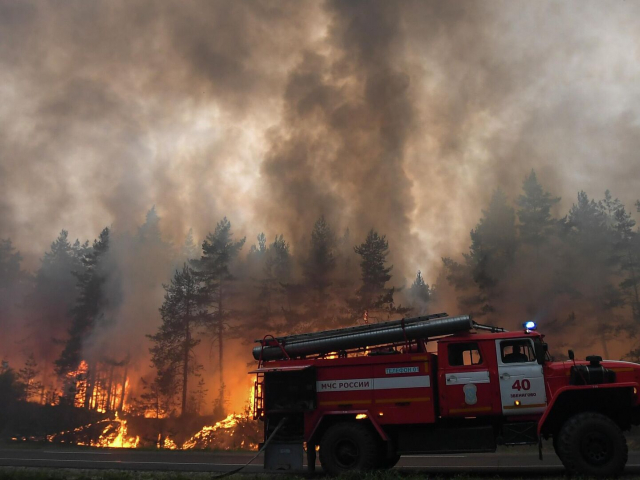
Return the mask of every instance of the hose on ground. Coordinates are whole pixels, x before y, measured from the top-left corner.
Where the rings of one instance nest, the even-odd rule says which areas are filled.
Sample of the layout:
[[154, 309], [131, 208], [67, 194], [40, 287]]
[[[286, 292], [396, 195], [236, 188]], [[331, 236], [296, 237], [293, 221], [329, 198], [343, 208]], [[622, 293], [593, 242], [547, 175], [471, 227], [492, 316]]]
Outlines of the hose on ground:
[[215, 475], [210, 478], [217, 479], [229, 476], [239, 472], [253, 462], [265, 449], [271, 441], [275, 436], [279, 429], [283, 426], [287, 419], [287, 417], [283, 417], [278, 424], [274, 430], [264, 443], [261, 449], [257, 452], [255, 456], [249, 460], [246, 464], [231, 471], [224, 473], [220, 475]]

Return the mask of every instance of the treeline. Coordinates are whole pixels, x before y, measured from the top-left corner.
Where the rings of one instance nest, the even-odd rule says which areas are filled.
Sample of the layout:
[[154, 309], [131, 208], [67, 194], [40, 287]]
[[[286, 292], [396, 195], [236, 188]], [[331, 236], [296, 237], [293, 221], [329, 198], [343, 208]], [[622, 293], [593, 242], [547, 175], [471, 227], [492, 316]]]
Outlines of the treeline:
[[[198, 361], [195, 350], [203, 338], [214, 341], [217, 351], [218, 392], [213, 413], [223, 414], [227, 397], [225, 378], [225, 343], [229, 337], [249, 340], [262, 337], [266, 332], [293, 332], [311, 329], [329, 328], [363, 322], [384, 320], [404, 314], [414, 308], [425, 308], [433, 294], [419, 272], [414, 283], [406, 293], [410, 306], [396, 304], [396, 289], [389, 285], [392, 267], [387, 262], [389, 247], [386, 237], [371, 229], [362, 243], [351, 246], [348, 231], [339, 239], [322, 216], [314, 225], [307, 253], [295, 262], [288, 243], [280, 234], [270, 244], [262, 232], [243, 260], [238, 258], [246, 239], [234, 240], [230, 223], [225, 217], [203, 241], [201, 256], [184, 263], [165, 287], [165, 300], [160, 310], [163, 322], [157, 333], [148, 336], [153, 343], [151, 348], [152, 362], [158, 373], [142, 397], [160, 417], [174, 411], [179, 398], [181, 413], [196, 411], [203, 395], [202, 384], [189, 396], [189, 379], [198, 376], [203, 367]], [[296, 262], [300, 273], [296, 276]]]
[[[435, 285], [428, 285], [419, 270], [410, 287], [393, 275], [389, 245], [384, 234], [373, 229], [361, 238], [352, 238], [349, 231], [338, 232], [322, 217], [318, 218], [305, 241], [293, 246], [280, 234], [269, 237], [261, 232], [250, 247], [245, 238], [235, 238], [231, 222], [224, 217], [200, 243], [189, 230], [180, 246], [165, 241], [160, 231], [161, 220], [153, 207], [136, 232], [128, 233], [105, 228], [94, 242], [70, 241], [64, 229], [43, 256], [39, 269], [33, 274], [22, 271], [20, 255], [8, 239], [0, 243], [0, 324], [30, 363], [36, 384], [22, 398], [48, 403], [60, 401], [99, 411], [122, 410], [128, 387], [136, 400], [127, 407], [151, 417], [192, 413], [224, 413], [229, 396], [229, 387], [236, 379], [229, 375], [229, 364], [245, 366], [245, 359], [232, 358], [230, 343], [250, 342], [269, 333], [282, 334], [337, 327], [444, 310], [474, 314], [476, 320], [513, 329], [529, 318], [538, 321], [557, 355], [564, 346], [637, 360], [640, 354], [634, 346], [640, 320], [640, 234], [628, 209], [607, 191], [602, 199], [591, 199], [582, 191], [564, 217], [558, 213], [559, 198], [546, 191], [532, 171], [524, 180], [522, 192], [512, 203], [502, 191], [496, 190], [477, 225], [470, 233], [469, 251], [458, 258], [445, 257]], [[151, 363], [152, 372], [128, 386], [127, 377], [147, 371]]]
[[[490, 323], [504, 324], [506, 319], [532, 319], [538, 321], [556, 347], [564, 346], [570, 337], [573, 345], [598, 351], [610, 358], [625, 352], [610, 352], [609, 345], [615, 340], [635, 338], [640, 322], [640, 235], [632, 217], [623, 204], [607, 190], [601, 200], [590, 199], [584, 191], [578, 193], [576, 202], [564, 217], [552, 215], [560, 199], [546, 191], [532, 171], [524, 180], [522, 193], [512, 205], [501, 190], [495, 191], [477, 226], [471, 231], [469, 251], [459, 260], [443, 258], [444, 270], [447, 281], [454, 288], [460, 309]], [[628, 354], [628, 358], [638, 359], [637, 350]], [[640, 201], [634, 205], [640, 212]], [[511, 328], [517, 328], [516, 324], [507, 324]]]
[[[217, 353], [207, 363], [207, 381], [215, 377], [217, 390], [213, 408], [220, 415], [229, 397], [226, 386], [227, 342], [239, 339], [246, 342], [270, 332], [292, 332], [378, 321], [405, 314], [408, 310], [425, 311], [434, 294], [418, 272], [414, 285], [402, 291], [402, 304], [398, 303], [398, 290], [391, 284], [392, 266], [388, 264], [389, 247], [386, 237], [373, 229], [355, 245], [348, 231], [338, 236], [322, 216], [314, 225], [308, 242], [294, 253], [286, 238], [277, 234], [270, 243], [264, 233], [257, 235], [257, 243], [246, 249], [246, 238], [235, 240], [230, 221], [223, 218], [198, 246], [190, 230], [179, 248], [163, 240], [157, 213], [152, 208], [136, 234], [116, 233], [106, 227], [93, 243], [68, 240], [68, 232], [63, 230], [45, 254], [35, 276], [21, 271], [19, 254], [7, 239], [2, 260], [7, 295], [13, 297], [13, 316], [22, 320], [13, 325], [22, 341], [22, 352], [36, 352], [43, 367], [42, 384], [49, 383], [45, 397], [87, 408], [103, 411], [122, 410], [128, 372], [144, 370], [150, 359], [156, 374], [142, 378], [132, 407], [148, 415], [159, 416], [181, 413], [197, 413], [210, 408], [206, 404], [208, 389], [202, 373], [206, 348], [198, 347], [202, 341]], [[11, 330], [9, 318], [3, 323]], [[164, 290], [164, 302], [158, 292]]]

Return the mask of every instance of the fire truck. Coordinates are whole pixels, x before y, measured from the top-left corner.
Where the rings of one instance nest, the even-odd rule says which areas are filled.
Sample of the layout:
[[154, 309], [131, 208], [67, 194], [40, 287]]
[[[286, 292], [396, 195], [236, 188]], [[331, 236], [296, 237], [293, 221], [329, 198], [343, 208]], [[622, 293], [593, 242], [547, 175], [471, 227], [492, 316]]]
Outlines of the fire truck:
[[640, 365], [590, 356], [584, 361], [576, 361], [571, 350], [568, 361], [552, 361], [546, 343], [533, 322], [526, 322], [521, 330], [510, 331], [477, 323], [468, 315], [450, 317], [444, 313], [325, 331], [281, 337], [266, 336], [252, 352], [259, 365], [251, 373], [256, 374], [254, 416], [264, 422], [265, 469], [302, 469], [305, 449], [309, 471], [314, 469], [317, 451], [323, 470], [333, 475], [349, 471], [392, 468], [404, 454], [437, 454], [471, 452], [495, 452], [498, 445], [537, 445], [542, 460], [542, 439], [552, 439], [555, 451], [569, 473], [612, 477], [623, 472], [627, 459], [627, 446], [623, 431], [640, 424], [639, 389]]

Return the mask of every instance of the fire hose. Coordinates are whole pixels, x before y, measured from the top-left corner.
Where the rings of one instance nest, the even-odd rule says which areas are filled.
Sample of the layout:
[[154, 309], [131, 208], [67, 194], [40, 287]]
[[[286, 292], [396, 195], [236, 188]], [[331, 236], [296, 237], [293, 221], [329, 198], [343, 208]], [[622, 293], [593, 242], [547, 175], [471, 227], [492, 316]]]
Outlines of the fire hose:
[[226, 477], [237, 473], [242, 470], [254, 461], [266, 448], [271, 441], [275, 436], [278, 431], [284, 424], [288, 418], [284, 416], [277, 425], [271, 434], [266, 440], [255, 456], [250, 459], [247, 463], [231, 471], [224, 473], [220, 475], [215, 475], [211, 477], [216, 479]]

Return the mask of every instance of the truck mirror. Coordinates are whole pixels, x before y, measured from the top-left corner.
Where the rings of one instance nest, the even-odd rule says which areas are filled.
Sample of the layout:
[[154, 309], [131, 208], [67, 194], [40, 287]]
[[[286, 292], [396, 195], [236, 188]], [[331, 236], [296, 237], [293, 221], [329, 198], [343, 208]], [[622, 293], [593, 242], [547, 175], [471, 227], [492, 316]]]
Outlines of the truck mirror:
[[545, 353], [548, 352], [549, 348], [548, 349], [548, 344], [545, 342], [543, 342], [543, 349]]
[[571, 361], [573, 361], [575, 357], [573, 350], [569, 349], [568, 352], [568, 356]]

